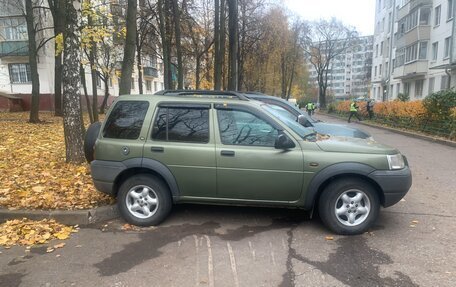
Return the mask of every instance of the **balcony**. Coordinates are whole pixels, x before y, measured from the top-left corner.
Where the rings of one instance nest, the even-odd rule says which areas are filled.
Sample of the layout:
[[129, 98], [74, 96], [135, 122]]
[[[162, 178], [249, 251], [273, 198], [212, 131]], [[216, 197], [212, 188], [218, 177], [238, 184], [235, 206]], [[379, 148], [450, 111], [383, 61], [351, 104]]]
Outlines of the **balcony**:
[[417, 26], [396, 39], [396, 47], [402, 48], [410, 45], [416, 42], [421, 41], [425, 41], [430, 39], [431, 29], [432, 28], [428, 25], [419, 25]]
[[4, 42], [0, 42], [0, 57], [13, 56], [28, 56], [29, 54], [28, 41], [2, 41]]
[[412, 62], [399, 67], [396, 67], [393, 74], [393, 78], [396, 79], [409, 79], [418, 78], [422, 77], [426, 75], [428, 71], [428, 60], [418, 60], [413, 62]]
[[145, 67], [143, 68], [144, 74], [145, 77], [149, 77], [158, 78], [158, 70], [156, 68], [150, 67]]
[[411, 11], [417, 7], [428, 4], [431, 5], [432, 5], [432, 0], [412, 0], [397, 10], [396, 20], [402, 19], [404, 17], [410, 13]]

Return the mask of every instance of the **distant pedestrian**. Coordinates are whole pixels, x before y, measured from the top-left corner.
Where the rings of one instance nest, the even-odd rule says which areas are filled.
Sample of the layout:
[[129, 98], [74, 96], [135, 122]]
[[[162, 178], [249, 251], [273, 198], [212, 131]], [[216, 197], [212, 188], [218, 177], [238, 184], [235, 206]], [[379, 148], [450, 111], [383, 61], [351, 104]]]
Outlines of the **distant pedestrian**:
[[313, 104], [312, 102], [308, 102], [306, 106], [306, 111], [307, 111], [309, 116], [313, 115], [312, 114]]
[[352, 116], [354, 116], [360, 121], [362, 121], [357, 112], [358, 111], [358, 107], [357, 104], [355, 100], [354, 99], [350, 105], [350, 114], [348, 119], [348, 123], [350, 123]]
[[311, 111], [312, 115], [314, 114], [316, 109], [316, 106], [313, 102], [312, 105], [312, 113]]
[[372, 119], [373, 115], [373, 109], [374, 101], [372, 100], [368, 100], [366, 104], [366, 109], [369, 116], [369, 119]]

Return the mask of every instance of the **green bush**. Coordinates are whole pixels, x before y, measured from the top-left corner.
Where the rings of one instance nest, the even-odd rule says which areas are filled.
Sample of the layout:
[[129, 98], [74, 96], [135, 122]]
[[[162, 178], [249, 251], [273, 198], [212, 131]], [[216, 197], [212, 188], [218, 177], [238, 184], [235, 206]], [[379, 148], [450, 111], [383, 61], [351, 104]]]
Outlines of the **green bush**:
[[428, 96], [423, 100], [423, 104], [426, 110], [428, 115], [432, 118], [441, 119], [448, 119], [451, 117], [452, 111], [456, 106], [456, 92], [452, 89], [450, 90], [445, 90], [434, 93]]
[[336, 103], [333, 102], [327, 105], [327, 111], [328, 113], [332, 113], [336, 112]]
[[399, 101], [406, 102], [410, 100], [410, 96], [407, 94], [399, 93], [397, 96], [397, 98]]

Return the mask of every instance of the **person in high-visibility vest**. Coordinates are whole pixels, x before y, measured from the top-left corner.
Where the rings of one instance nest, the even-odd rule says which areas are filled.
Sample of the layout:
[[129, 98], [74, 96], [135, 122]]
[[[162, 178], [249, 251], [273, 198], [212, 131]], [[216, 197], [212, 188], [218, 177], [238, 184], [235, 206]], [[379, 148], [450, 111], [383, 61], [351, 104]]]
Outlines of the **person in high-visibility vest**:
[[348, 123], [350, 123], [352, 116], [354, 116], [360, 121], [362, 121], [357, 112], [358, 111], [358, 107], [355, 100], [353, 100], [350, 105], [350, 114], [348, 119]]
[[309, 116], [313, 115], [312, 114], [313, 107], [313, 103], [312, 102], [308, 102], [310, 103], [307, 103], [306, 108], [307, 111]]

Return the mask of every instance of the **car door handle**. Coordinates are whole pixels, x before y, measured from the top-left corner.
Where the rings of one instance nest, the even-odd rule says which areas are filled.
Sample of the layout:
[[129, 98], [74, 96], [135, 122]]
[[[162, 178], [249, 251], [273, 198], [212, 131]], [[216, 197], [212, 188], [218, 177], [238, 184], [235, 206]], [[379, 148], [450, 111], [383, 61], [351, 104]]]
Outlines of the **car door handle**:
[[222, 156], [235, 156], [235, 152], [234, 151], [222, 150], [221, 153]]
[[154, 152], [164, 152], [164, 148], [162, 147], [157, 147], [153, 146], [152, 148], [151, 146], [151, 151]]

